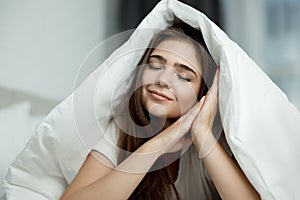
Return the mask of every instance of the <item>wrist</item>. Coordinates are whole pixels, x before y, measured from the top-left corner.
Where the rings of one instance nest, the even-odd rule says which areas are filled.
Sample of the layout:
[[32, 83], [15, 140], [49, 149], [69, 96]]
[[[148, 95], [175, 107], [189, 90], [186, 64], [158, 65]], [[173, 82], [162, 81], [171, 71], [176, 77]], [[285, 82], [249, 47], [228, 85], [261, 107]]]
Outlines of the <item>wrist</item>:
[[139, 149], [141, 154], [142, 153], [143, 153], [147, 154], [152, 155], [157, 158], [163, 154], [161, 151], [161, 146], [158, 144], [161, 142], [156, 139], [152, 138], [152, 139], [143, 144]]
[[203, 158], [207, 156], [211, 151], [214, 147], [217, 142], [217, 140], [214, 136], [211, 130], [205, 130], [207, 131], [203, 131], [195, 136], [194, 141], [195, 146], [199, 153], [199, 158]]
[[194, 143], [198, 151], [200, 150], [205, 141], [207, 137], [211, 137], [213, 134], [211, 130], [210, 129], [206, 129], [204, 130], [200, 130], [196, 133], [192, 134], [194, 135]]

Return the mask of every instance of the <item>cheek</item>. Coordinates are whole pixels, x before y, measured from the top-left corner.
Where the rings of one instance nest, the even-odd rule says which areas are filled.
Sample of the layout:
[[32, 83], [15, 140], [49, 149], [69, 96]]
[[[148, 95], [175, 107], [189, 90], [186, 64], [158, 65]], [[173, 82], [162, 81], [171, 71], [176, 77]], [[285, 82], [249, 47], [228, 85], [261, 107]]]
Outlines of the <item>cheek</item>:
[[187, 112], [197, 101], [198, 90], [200, 90], [196, 87], [194, 87], [189, 84], [181, 84], [181, 86], [180, 87], [176, 87], [176, 92], [178, 101], [180, 105], [181, 109], [183, 113]]
[[155, 72], [150, 72], [146, 70], [145, 70], [142, 76], [142, 86], [145, 85], [152, 83], [154, 83], [156, 79], [157, 74], [156, 76]]
[[146, 93], [146, 87], [144, 84], [141, 88], [141, 95], [140, 100], [143, 106], [146, 107], [146, 98], [147, 100]]
[[149, 73], [145, 73], [145, 71], [142, 76], [141, 87], [141, 101], [143, 106], [147, 106], [146, 105], [147, 94], [146, 93], [148, 85], [154, 83], [154, 78], [153, 74]]

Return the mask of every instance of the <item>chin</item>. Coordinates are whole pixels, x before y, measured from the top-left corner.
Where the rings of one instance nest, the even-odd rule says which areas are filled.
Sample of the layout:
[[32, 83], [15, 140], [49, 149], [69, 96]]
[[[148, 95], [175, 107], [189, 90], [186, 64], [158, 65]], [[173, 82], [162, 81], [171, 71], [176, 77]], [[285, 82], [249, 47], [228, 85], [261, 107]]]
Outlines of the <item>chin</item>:
[[167, 114], [163, 108], [160, 107], [162, 106], [154, 106], [149, 109], [147, 109], [149, 113], [149, 114], [153, 115], [153, 116], [158, 118], [165, 119], [167, 118]]
[[180, 117], [181, 117], [181, 116], [180, 112], [174, 112], [174, 110], [171, 111], [173, 112], [167, 112], [166, 110], [166, 112], [162, 109], [151, 109], [149, 113], [155, 117], [162, 119], [176, 119]]
[[176, 106], [164, 105], [151, 102], [142, 102], [143, 106], [148, 113], [153, 116], [162, 119], [175, 119], [181, 117], [181, 110]]

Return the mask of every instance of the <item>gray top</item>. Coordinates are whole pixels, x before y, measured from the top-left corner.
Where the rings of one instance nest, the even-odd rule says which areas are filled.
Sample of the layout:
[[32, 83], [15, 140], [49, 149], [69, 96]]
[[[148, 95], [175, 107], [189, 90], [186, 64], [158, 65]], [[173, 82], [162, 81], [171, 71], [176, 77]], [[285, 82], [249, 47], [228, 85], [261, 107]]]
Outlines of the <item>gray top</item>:
[[179, 195], [181, 199], [186, 200], [184, 199], [190, 200], [197, 199], [202, 198], [200, 199], [212, 200], [221, 199], [218, 194], [218, 193], [213, 184], [207, 172], [204, 167], [202, 160], [198, 158], [198, 152], [194, 146], [195, 145], [191, 145], [184, 154], [180, 158], [179, 170], [177, 179], [174, 183]]

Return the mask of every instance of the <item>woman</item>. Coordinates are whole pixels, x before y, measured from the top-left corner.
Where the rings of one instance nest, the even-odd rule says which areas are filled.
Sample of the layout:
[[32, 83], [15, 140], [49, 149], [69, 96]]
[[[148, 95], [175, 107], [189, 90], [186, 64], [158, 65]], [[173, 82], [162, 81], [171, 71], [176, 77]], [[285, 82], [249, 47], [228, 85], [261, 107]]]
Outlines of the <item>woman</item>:
[[[119, 147], [125, 151], [119, 151], [118, 158], [119, 163], [116, 167], [97, 149], [91, 152], [76, 177], [66, 190], [61, 199], [174, 199], [193, 199], [197, 198], [212, 199], [259, 199], [259, 196], [238, 166], [219, 143], [212, 133], [212, 127], [217, 110], [218, 82], [219, 69], [217, 70], [211, 87], [208, 93], [205, 80], [209, 70], [213, 69], [200, 32], [183, 23], [180, 23], [167, 30], [163, 30], [154, 37], [148, 49], [141, 60], [137, 69], [130, 93], [129, 106], [129, 113], [121, 118], [126, 128], [122, 128], [118, 141]], [[180, 156], [181, 149], [189, 148], [185, 154], [189, 161], [182, 161], [183, 157]], [[182, 178], [183, 172], [186, 171], [186, 177]], [[119, 106], [125, 110], [124, 105]]]

